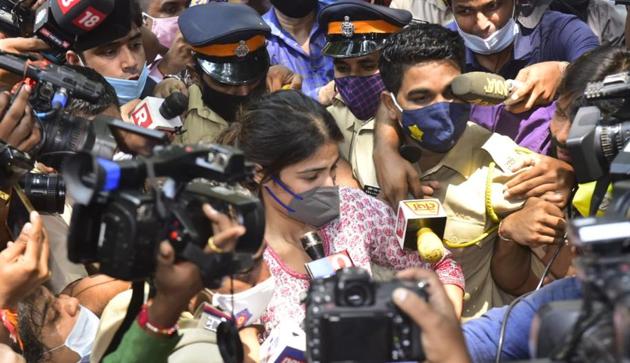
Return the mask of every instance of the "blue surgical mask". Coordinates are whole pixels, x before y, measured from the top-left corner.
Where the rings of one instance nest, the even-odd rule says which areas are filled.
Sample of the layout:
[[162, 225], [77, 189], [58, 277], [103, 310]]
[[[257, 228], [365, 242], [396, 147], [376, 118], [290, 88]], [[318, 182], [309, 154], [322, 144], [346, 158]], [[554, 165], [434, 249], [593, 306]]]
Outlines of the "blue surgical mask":
[[440, 102], [415, 110], [403, 110], [397, 102], [393, 94], [390, 94], [393, 101], [396, 106], [402, 113], [402, 118], [401, 122], [403, 130], [406, 134], [416, 141], [420, 147], [433, 152], [444, 153], [450, 150], [455, 144], [464, 131], [470, 115], [470, 105], [462, 103]]
[[458, 32], [464, 40], [466, 47], [475, 53], [485, 55], [494, 54], [506, 49], [509, 45], [513, 43], [516, 37], [520, 32], [520, 28], [514, 18], [514, 11], [512, 16], [505, 26], [498, 30], [485, 39], [472, 34], [467, 33], [462, 30], [456, 22]]
[[142, 72], [137, 80], [128, 80], [110, 77], [105, 77], [108, 83], [112, 85], [116, 91], [117, 96], [119, 104], [122, 105], [139, 98], [143, 91], [148, 77], [148, 69], [146, 63], [143, 66]]

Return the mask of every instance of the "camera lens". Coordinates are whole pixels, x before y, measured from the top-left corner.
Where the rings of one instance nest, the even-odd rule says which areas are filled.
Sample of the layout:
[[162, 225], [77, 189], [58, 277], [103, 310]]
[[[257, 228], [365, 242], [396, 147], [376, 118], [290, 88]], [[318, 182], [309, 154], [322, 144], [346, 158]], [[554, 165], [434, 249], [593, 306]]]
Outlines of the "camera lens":
[[27, 173], [19, 183], [23, 188], [26, 195], [29, 199], [36, 210], [45, 213], [63, 213], [64, 209], [66, 188], [63, 179], [57, 174], [46, 175], [46, 174]]
[[89, 121], [66, 115], [64, 115], [57, 120], [43, 123], [43, 131], [45, 136], [45, 140], [40, 152], [42, 154], [65, 152], [74, 152], [82, 150], [87, 147], [91, 147], [91, 145], [94, 141], [89, 129]]
[[365, 285], [361, 284], [348, 284], [344, 292], [344, 301], [347, 306], [357, 307], [365, 305], [370, 295], [370, 292]]

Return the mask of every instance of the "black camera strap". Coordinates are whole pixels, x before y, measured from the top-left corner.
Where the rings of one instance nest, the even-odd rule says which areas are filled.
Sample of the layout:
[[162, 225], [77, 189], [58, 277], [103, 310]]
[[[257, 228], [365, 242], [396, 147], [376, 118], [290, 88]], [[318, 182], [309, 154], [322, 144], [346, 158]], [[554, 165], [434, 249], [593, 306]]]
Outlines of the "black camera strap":
[[113, 337], [105, 353], [102, 357], [103, 358], [117, 349], [124, 335], [128, 330], [140, 311], [144, 300], [144, 287], [145, 281], [134, 281], [132, 284], [132, 296], [125, 316], [122, 323]]
[[597, 211], [601, 204], [606, 194], [609, 185], [611, 181], [610, 177], [611, 176], [607, 175], [597, 180], [594, 191], [592, 196], [591, 201], [589, 212], [589, 216], [595, 216]]

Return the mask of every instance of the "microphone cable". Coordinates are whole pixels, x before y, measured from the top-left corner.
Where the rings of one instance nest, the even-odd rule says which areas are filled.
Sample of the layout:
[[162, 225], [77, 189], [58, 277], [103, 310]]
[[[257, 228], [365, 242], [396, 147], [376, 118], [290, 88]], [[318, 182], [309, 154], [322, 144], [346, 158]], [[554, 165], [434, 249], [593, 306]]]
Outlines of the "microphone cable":
[[565, 236], [562, 241], [563, 242], [557, 244], [557, 247], [552, 257], [546, 266], [540, 279], [536, 289], [529, 292], [518, 297], [509, 304], [503, 316], [503, 320], [501, 326], [499, 336], [499, 340], [496, 353], [495, 363], [500, 363], [505, 339], [507, 324], [509, 317], [514, 307], [521, 301], [541, 288], [543, 284], [545, 279], [550, 271], [552, 265], [556, 259], [559, 253], [564, 245], [564, 241], [566, 241], [566, 233]]

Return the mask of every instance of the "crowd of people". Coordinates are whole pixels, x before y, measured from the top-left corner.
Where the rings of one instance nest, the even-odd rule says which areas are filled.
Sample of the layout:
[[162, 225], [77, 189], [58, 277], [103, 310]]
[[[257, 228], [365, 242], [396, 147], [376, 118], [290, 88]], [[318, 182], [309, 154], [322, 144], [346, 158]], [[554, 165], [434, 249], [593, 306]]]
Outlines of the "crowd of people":
[[[305, 299], [313, 277], [307, 266], [314, 259], [300, 241], [307, 233], [317, 231], [325, 255], [346, 254], [354, 266], [367, 270], [376, 282], [396, 279], [428, 282], [426, 300], [405, 287], [394, 290], [391, 301], [423, 330], [420, 340], [428, 362], [492, 362], [498, 358], [507, 361], [533, 358], [529, 336], [535, 313], [547, 302], [581, 298], [583, 294], [574, 263], [577, 253], [566, 237], [570, 218], [604, 213], [612, 192], [609, 188], [597, 210], [591, 207], [595, 183], [578, 184], [566, 140], [588, 84], [630, 70], [628, 8], [605, 0], [228, 0], [25, 0], [18, 3], [33, 11], [49, 6], [49, 16], [69, 17], [74, 7], [84, 9], [96, 20], [57, 21], [64, 32], [81, 28], [61, 54], [40, 36], [6, 33], [0, 41], [1, 54], [29, 55], [28, 63], [55, 62], [102, 86], [103, 91], [95, 101], [73, 96], [64, 108], [69, 115], [95, 121], [103, 116], [162, 131], [174, 145], [228, 145], [238, 149], [253, 166], [251, 179], [234, 186], [240, 193], [258, 198], [264, 208], [264, 233], [249, 269], [225, 276], [217, 286], [207, 288], [197, 264], [181, 259], [169, 241], [155, 241], [154, 272], [143, 286], [99, 273], [99, 263], [73, 263], [68, 257], [68, 239], [73, 211], [73, 190], [69, 184], [63, 213], [30, 213], [24, 226], [11, 226], [14, 201], [20, 198], [13, 185], [0, 181], [0, 362], [219, 362], [226, 358], [217, 322], [230, 321], [242, 345], [242, 362], [272, 362], [268, 340], [289, 323], [304, 327]], [[2, 147], [34, 155], [34, 172], [49, 175], [62, 172], [60, 164], [35, 156], [45, 139], [42, 113], [33, 111], [34, 84], [0, 66], [0, 139]], [[399, 203], [408, 199], [437, 198], [447, 216], [440, 238], [444, 249], [439, 260], [429, 260], [400, 243], [396, 229]], [[450, 88], [455, 78], [470, 72], [486, 72], [510, 80], [505, 100], [495, 105], [462, 101]], [[247, 230], [234, 215], [205, 203], [201, 212], [213, 232], [202, 253], [209, 255], [233, 251]], [[188, 99], [177, 125], [139, 123], [134, 115], [149, 97], [166, 98], [178, 92]], [[149, 157], [155, 151], [153, 141], [132, 132], [116, 131], [115, 161]], [[140, 290], [145, 290], [138, 316], [130, 323], [124, 316]], [[508, 325], [505, 312], [515, 299], [523, 300], [513, 308]]]

